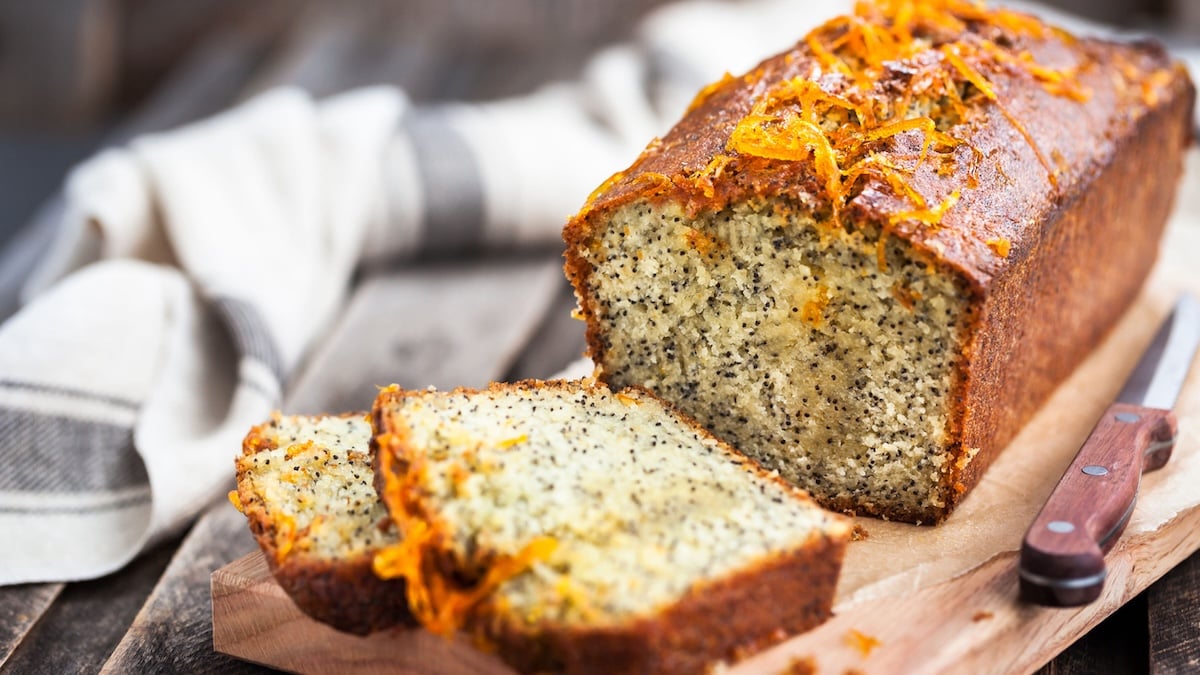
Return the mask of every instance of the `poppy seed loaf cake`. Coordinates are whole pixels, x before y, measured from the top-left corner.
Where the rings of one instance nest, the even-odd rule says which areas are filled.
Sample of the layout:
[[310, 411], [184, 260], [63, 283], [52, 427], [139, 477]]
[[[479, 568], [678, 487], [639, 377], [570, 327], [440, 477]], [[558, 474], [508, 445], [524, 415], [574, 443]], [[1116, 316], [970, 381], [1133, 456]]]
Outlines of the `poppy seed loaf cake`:
[[519, 670], [611, 673], [700, 672], [714, 662], [809, 628], [828, 617], [849, 527], [844, 520], [819, 508], [800, 491], [767, 472], [641, 389], [613, 393], [601, 385], [561, 381], [493, 385], [488, 390], [404, 391], [394, 387], [381, 392], [374, 409], [378, 490], [406, 538], [377, 556], [376, 573], [407, 579], [412, 611], [427, 628], [445, 634], [464, 627]]
[[598, 377], [616, 388], [635, 385], [650, 389], [741, 450], [836, 510], [921, 523], [943, 520], [1037, 408], [1098, 342], [1132, 302], [1154, 262], [1190, 136], [1194, 91], [1185, 71], [1157, 46], [1076, 38], [1027, 16], [965, 0], [867, 0], [742, 77], [727, 77], [702, 91], [680, 124], [599, 189], [565, 228], [566, 271], [576, 291]]
[[251, 430], [243, 442], [243, 456], [236, 460], [238, 489], [229, 496], [246, 517], [274, 576], [299, 608], [314, 618], [346, 632], [362, 634], [391, 627], [416, 625], [407, 607], [404, 581], [378, 579], [371, 570], [375, 552], [400, 540], [397, 531], [375, 491], [369, 449], [371, 426], [361, 414], [340, 416], [276, 416]]

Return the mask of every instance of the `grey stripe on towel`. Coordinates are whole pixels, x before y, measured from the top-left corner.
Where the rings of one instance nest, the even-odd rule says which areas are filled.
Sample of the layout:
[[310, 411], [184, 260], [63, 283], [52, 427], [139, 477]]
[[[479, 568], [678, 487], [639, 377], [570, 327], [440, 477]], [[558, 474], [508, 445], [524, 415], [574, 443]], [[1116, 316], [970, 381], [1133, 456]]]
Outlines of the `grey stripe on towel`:
[[78, 399], [99, 402], [111, 406], [135, 411], [140, 407], [138, 403], [132, 400], [105, 394], [55, 385], [47, 385], [38, 383], [0, 379], [0, 389], [4, 389], [42, 394], [49, 394], [61, 397]]
[[239, 356], [253, 358], [264, 364], [276, 377], [280, 385], [286, 382], [286, 376], [280, 351], [266, 322], [254, 306], [242, 300], [229, 297], [217, 297], [212, 299], [212, 307], [229, 331]]
[[38, 412], [0, 407], [0, 462], [4, 463], [0, 475], [0, 490], [55, 492], [77, 492], [125, 488], [146, 484], [148, 479], [144, 466], [134, 447], [132, 428], [123, 426]]
[[86, 504], [66, 504], [60, 503], [52, 497], [43, 496], [46, 501], [40, 505], [16, 505], [0, 503], [0, 513], [8, 514], [31, 515], [93, 514], [103, 512], [127, 509], [149, 503], [152, 497], [148, 484], [146, 489], [129, 495], [101, 494], [95, 495], [95, 499]]
[[477, 158], [465, 138], [450, 123], [451, 119], [436, 108], [431, 110], [416, 110], [405, 116], [403, 126], [411, 141], [423, 187], [425, 211], [424, 229], [419, 246], [420, 250], [441, 253], [470, 248], [481, 244], [485, 218], [483, 184]]

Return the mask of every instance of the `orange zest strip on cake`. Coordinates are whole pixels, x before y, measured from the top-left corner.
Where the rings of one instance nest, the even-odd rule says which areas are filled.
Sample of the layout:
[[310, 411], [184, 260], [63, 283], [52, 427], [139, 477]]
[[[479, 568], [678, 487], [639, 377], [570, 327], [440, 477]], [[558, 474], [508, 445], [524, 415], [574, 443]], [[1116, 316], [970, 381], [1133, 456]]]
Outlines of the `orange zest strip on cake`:
[[380, 470], [386, 478], [384, 499], [403, 537], [400, 542], [377, 553], [373, 561], [374, 573], [382, 579], [405, 578], [409, 609], [420, 623], [433, 633], [449, 637], [463, 627], [471, 610], [490, 596], [502, 584], [526, 571], [536, 562], [547, 559], [558, 546], [552, 537], [536, 537], [515, 555], [497, 555], [488, 562], [486, 571], [479, 580], [467, 586], [446, 574], [438, 559], [449, 554], [449, 536], [439, 522], [422, 518], [421, 493], [426, 468], [419, 457], [406, 455], [407, 467], [399, 469], [396, 453], [401, 450], [395, 434], [383, 434], [378, 438]]
[[[973, 31], [971, 26], [986, 25], [1013, 37], [1043, 38], [1047, 31], [1035, 18], [1010, 11], [990, 9], [976, 0], [859, 0], [853, 15], [834, 18], [810, 32], [803, 40], [815, 58], [815, 78], [787, 78], [770, 86], [736, 124], [725, 147], [729, 153], [783, 161], [811, 162], [836, 220], [864, 176], [881, 179], [913, 207], [891, 217], [889, 226], [905, 220], [936, 226], [960, 196], [956, 192], [934, 209], [904, 181], [907, 170], [875, 159], [873, 144], [903, 134], [921, 134], [923, 141], [915, 164], [918, 168], [933, 152], [945, 163], [965, 141], [947, 132], [968, 113], [967, 99], [981, 97], [997, 108], [1030, 147], [1056, 188], [1058, 173], [1023, 123], [1003, 104], [993, 81], [985, 74], [1002, 69], [1031, 77], [1049, 93], [1085, 103], [1092, 94], [1076, 81], [1078, 67], [1059, 70], [1039, 64], [1027, 50], [1003, 47]], [[889, 91], [889, 68], [902, 61], [919, 65], [921, 73], [904, 84], [899, 96]]]

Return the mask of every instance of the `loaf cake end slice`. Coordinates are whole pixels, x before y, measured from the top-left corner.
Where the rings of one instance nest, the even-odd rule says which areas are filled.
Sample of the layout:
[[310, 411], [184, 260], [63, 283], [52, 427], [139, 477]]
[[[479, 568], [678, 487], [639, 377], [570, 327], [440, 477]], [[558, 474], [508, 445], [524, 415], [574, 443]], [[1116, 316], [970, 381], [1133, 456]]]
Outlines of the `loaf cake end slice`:
[[697, 672], [719, 661], [812, 627], [828, 617], [849, 527], [845, 519], [821, 510], [802, 493], [724, 444], [648, 392], [568, 382], [525, 382], [449, 392], [385, 390], [375, 404], [377, 482], [381, 497], [406, 534], [405, 541], [377, 556], [376, 572], [408, 580], [410, 604], [421, 623], [443, 634], [464, 627], [520, 670], [580, 672]]
[[276, 416], [251, 430], [243, 441], [243, 455], [236, 460], [237, 488], [229, 497], [245, 516], [274, 576], [299, 608], [312, 617], [345, 632], [363, 634], [393, 626], [415, 626], [407, 605], [403, 579], [381, 580], [371, 571], [375, 552], [399, 541], [398, 533], [374, 489], [369, 447], [371, 428], [363, 413], [340, 416]]

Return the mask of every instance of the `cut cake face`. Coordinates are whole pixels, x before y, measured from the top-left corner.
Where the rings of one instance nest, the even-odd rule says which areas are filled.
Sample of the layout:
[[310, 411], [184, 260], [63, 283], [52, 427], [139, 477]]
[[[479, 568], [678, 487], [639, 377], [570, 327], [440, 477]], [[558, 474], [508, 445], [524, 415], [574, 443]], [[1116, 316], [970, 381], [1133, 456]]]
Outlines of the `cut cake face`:
[[397, 625], [415, 626], [408, 608], [403, 580], [382, 580], [370, 571], [377, 551], [400, 541], [398, 532], [375, 491], [369, 449], [371, 427], [362, 413], [343, 416], [277, 416], [251, 430], [243, 444], [244, 454], [236, 461], [238, 489], [229, 495], [246, 517], [276, 579], [297, 605], [312, 617], [348, 632], [363, 634]]
[[[849, 526], [841, 519], [818, 508], [806, 496], [719, 441], [648, 393], [561, 382], [529, 382], [477, 391], [431, 392], [384, 391], [375, 405], [378, 491], [406, 535], [404, 542], [379, 556], [376, 571], [405, 578], [410, 583], [410, 603], [423, 625], [443, 633], [465, 626], [500, 649], [501, 655], [522, 668], [562, 668], [587, 656], [679, 665], [725, 657], [734, 649], [764, 641], [777, 631], [798, 632], [826, 618]], [[744, 613], [744, 620], [700, 615], [714, 596], [736, 602], [725, 610]], [[755, 597], [771, 607], [741, 607]]]

